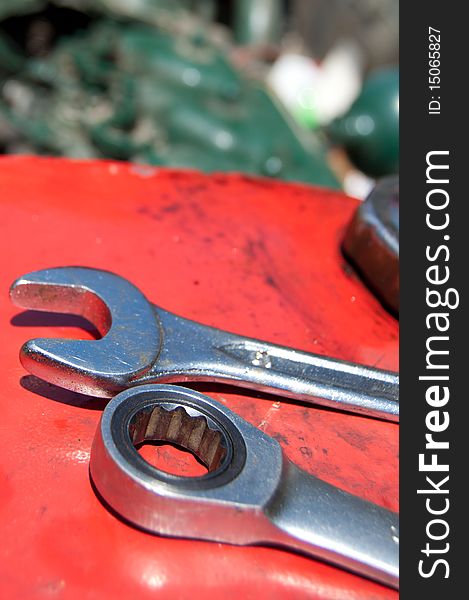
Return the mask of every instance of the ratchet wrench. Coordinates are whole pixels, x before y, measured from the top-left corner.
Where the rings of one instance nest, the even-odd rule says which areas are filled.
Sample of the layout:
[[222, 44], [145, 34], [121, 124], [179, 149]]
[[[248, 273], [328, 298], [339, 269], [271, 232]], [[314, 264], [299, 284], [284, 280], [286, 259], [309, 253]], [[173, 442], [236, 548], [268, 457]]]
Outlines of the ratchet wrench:
[[19, 356], [23, 366], [33, 374], [49, 382], [74, 391], [101, 397], [110, 397], [127, 388], [148, 383], [166, 383], [192, 381], [212, 381], [229, 383], [350, 412], [393, 421], [399, 420], [399, 376], [395, 373], [301, 351], [233, 334], [183, 318], [150, 303], [134, 285], [120, 276], [106, 271], [83, 267], [62, 267], [42, 270], [25, 275], [14, 282], [10, 291], [12, 301], [22, 308], [77, 314], [86, 318], [95, 325], [102, 337], [98, 340], [33, 339], [23, 345]]
[[[247, 422], [220, 403], [200, 393], [178, 386], [152, 384], [129, 389], [117, 395], [105, 408], [91, 450], [90, 473], [98, 493], [115, 511], [132, 524], [152, 533], [244, 545], [259, 544], [282, 546], [316, 557], [393, 587], [398, 587], [398, 553], [399, 535], [397, 514], [345, 492], [301, 470], [284, 455], [278, 442]], [[166, 473], [152, 466], [141, 457], [135, 447], [147, 441], [163, 441], [175, 443], [188, 449], [204, 463], [208, 470], [205, 476], [183, 477]]]

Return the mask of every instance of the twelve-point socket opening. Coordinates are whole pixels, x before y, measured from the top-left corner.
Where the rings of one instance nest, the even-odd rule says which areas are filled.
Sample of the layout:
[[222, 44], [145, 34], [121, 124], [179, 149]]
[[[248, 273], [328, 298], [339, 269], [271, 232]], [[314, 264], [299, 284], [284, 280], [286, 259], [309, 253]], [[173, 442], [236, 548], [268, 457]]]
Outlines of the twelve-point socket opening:
[[[215, 471], [220, 468], [227, 453], [227, 444], [224, 434], [213, 421], [209, 422], [205, 416], [191, 409], [189, 413], [183, 406], [169, 406], [158, 405], [148, 407], [137, 412], [129, 422], [129, 434], [132, 442], [142, 456], [149, 462], [161, 470], [180, 476], [198, 476]], [[176, 460], [176, 465], [171, 465], [168, 461], [156, 460], [156, 456], [150, 457], [144, 445], [150, 442], [157, 442], [185, 449], [203, 465], [205, 469], [200, 465], [190, 464], [180, 452], [175, 456], [174, 450], [170, 451], [169, 457], [174, 456]]]

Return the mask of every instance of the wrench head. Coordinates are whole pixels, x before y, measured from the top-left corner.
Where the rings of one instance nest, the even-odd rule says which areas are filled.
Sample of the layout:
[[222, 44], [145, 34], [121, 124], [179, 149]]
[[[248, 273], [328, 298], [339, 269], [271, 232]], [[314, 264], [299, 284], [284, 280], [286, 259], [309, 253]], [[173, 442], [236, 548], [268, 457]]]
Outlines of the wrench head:
[[[137, 527], [156, 534], [241, 544], [253, 543], [271, 539], [273, 526], [265, 514], [266, 508], [273, 499], [282, 481], [285, 460], [279, 443], [212, 398], [189, 389], [173, 385], [150, 384], [137, 386], [122, 392], [113, 398], [105, 408], [93, 442], [90, 461], [90, 473], [99, 496], [122, 517]], [[205, 476], [186, 477], [165, 473], [146, 462], [137, 452], [136, 446], [145, 441], [174, 442], [196, 454], [209, 470]]]
[[81, 315], [95, 325], [102, 337], [96, 341], [40, 338], [27, 341], [20, 350], [20, 360], [24, 367], [33, 374], [49, 382], [73, 391], [100, 397], [110, 397], [132, 385], [134, 379], [146, 373], [157, 359], [161, 344], [160, 325], [153, 306], [133, 284], [121, 277], [106, 271], [83, 267], [63, 267], [41, 270], [25, 275], [14, 282], [10, 290], [10, 296], [13, 303], [22, 308]]

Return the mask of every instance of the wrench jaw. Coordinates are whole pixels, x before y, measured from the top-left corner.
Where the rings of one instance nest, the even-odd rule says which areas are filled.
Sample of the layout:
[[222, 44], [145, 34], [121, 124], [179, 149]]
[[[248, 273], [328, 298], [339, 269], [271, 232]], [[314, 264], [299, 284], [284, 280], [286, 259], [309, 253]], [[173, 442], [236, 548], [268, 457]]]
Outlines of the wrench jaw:
[[[110, 344], [102, 344], [98, 349], [94, 347], [100, 340], [93, 342], [74, 340], [52, 339], [41, 338], [30, 340], [23, 345], [20, 351], [20, 361], [24, 368], [37, 377], [52, 384], [78, 393], [100, 397], [109, 398], [128, 387], [128, 382], [134, 374], [125, 369], [118, 373], [114, 370], [108, 373], [101, 371], [97, 368], [100, 356], [109, 357], [106, 348]], [[90, 342], [93, 348], [92, 361], [87, 361], [87, 357], [90, 351]]]
[[47, 269], [49, 270], [36, 272], [17, 279], [10, 288], [10, 297], [13, 303], [19, 307], [34, 310], [73, 314], [81, 316], [91, 322], [102, 336], [106, 335], [112, 324], [111, 312], [105, 302], [95, 293], [83, 286], [52, 283], [46, 280], [41, 281], [40, 274], [63, 270], [59, 269]]
[[20, 278], [11, 285], [10, 294], [13, 303], [23, 308], [80, 315], [92, 322], [103, 337], [98, 340], [33, 339], [25, 343], [20, 352], [20, 360], [24, 367], [33, 374], [49, 382], [73, 391], [100, 397], [110, 397], [129, 386], [133, 380], [147, 373], [159, 355], [161, 343], [160, 323], [152, 306], [138, 289], [126, 280], [112, 273], [81, 267], [62, 267], [33, 272]]

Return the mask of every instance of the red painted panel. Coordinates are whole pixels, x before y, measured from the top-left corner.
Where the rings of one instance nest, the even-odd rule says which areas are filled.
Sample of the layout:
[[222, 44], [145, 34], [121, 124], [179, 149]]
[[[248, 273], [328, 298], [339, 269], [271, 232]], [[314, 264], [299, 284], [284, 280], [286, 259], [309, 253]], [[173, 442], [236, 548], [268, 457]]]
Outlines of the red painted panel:
[[[104, 402], [53, 387], [29, 376], [18, 362], [21, 343], [34, 336], [93, 337], [76, 318], [21, 312], [8, 301], [8, 287], [16, 277], [33, 270], [61, 265], [83, 265], [112, 270], [133, 281], [155, 303], [181, 315], [234, 332], [384, 368], [398, 368], [398, 325], [347, 267], [338, 246], [357, 202], [336, 192], [236, 175], [209, 176], [189, 171], [175, 171], [107, 162], [78, 162], [50, 159], [10, 157], [0, 160], [0, 242], [3, 259], [0, 280], [2, 390], [0, 394], [0, 519], [2, 536], [0, 548], [0, 584], [4, 598], [154, 598], [197, 598], [209, 593], [215, 598], [304, 598], [345, 600], [398, 597], [396, 592], [314, 560], [278, 549], [224, 545], [162, 538], [143, 533], [121, 522], [101, 505], [90, 485], [88, 471], [89, 450]], [[211, 394], [281, 442], [290, 458], [305, 469], [349, 491], [397, 511], [398, 426], [217, 385], [199, 384], [196, 388]]]

